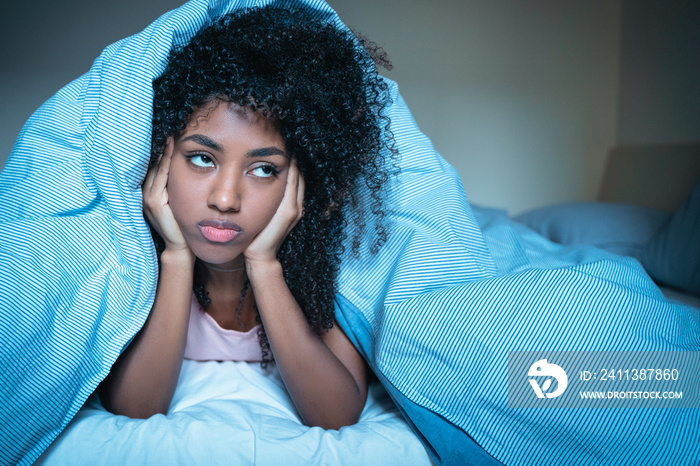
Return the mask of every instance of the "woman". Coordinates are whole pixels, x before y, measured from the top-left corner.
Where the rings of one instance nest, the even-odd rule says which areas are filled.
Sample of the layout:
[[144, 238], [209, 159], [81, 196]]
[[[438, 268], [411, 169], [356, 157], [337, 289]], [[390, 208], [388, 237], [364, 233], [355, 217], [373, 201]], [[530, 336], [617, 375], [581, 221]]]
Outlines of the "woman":
[[[371, 56], [357, 45], [354, 35], [299, 11], [268, 7], [238, 11], [201, 30], [185, 47], [172, 52], [165, 72], [155, 82], [152, 161], [154, 166], [144, 184], [144, 208], [160, 250], [160, 274], [155, 303], [146, 324], [116, 364], [100, 390], [105, 406], [114, 412], [140, 418], [168, 411], [183, 359], [260, 361], [264, 364], [274, 360], [305, 423], [335, 429], [358, 421], [368, 392], [365, 362], [342, 330], [334, 322], [335, 282], [348, 223], [356, 226], [350, 238], [356, 252], [368, 213], [374, 215], [375, 249], [387, 239], [382, 220], [382, 188], [388, 177], [383, 149], [391, 153], [391, 140], [383, 134], [386, 85], [378, 78]], [[368, 187], [373, 200], [367, 213], [358, 200], [363, 185]], [[257, 333], [260, 352], [250, 347], [250, 335]]]

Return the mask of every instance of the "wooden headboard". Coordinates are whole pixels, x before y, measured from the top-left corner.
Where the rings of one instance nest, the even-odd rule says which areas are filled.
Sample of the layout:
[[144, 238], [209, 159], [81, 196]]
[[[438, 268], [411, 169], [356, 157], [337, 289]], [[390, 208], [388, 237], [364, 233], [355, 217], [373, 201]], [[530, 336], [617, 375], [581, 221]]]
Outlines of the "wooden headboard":
[[699, 143], [616, 147], [609, 150], [607, 164], [599, 193], [598, 201], [628, 203], [672, 212], [676, 210], [689, 195], [700, 178], [700, 141]]

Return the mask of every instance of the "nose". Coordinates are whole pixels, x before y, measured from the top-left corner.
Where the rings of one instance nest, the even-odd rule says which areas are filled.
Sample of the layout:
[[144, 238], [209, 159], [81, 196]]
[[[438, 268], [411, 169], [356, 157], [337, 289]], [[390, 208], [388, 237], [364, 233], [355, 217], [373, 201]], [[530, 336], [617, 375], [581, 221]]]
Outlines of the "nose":
[[208, 201], [209, 206], [222, 212], [239, 211], [241, 206], [241, 193], [242, 183], [238, 180], [230, 173], [219, 173], [213, 181], [210, 189]]

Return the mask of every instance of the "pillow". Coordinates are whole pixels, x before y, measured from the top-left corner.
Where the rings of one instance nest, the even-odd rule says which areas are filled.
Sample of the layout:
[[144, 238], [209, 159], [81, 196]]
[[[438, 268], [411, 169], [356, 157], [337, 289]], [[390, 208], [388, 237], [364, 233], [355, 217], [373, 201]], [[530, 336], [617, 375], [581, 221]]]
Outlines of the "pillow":
[[536, 209], [514, 217], [515, 221], [523, 224], [554, 242], [566, 245], [586, 244], [595, 246], [616, 254], [640, 259], [647, 245], [671, 214], [659, 210], [626, 204], [594, 202], [582, 202], [556, 205]]
[[699, 180], [690, 196], [684, 203], [663, 226], [653, 238], [643, 252], [641, 262], [651, 277], [660, 282], [700, 296], [700, 182]]

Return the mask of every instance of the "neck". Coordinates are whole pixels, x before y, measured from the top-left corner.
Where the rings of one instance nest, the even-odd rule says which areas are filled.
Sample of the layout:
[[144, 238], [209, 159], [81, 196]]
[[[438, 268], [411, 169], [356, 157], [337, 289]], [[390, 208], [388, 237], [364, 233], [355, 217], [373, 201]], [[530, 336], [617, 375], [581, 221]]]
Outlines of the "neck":
[[203, 281], [206, 285], [207, 289], [220, 288], [230, 289], [232, 284], [241, 285], [246, 278], [245, 264], [223, 264], [225, 265], [210, 264], [199, 261], [199, 272], [202, 276]]
[[208, 270], [210, 271], [226, 273], [235, 272], [241, 271], [245, 269], [245, 266], [235, 267], [230, 268], [214, 266], [215, 265], [205, 265]]

